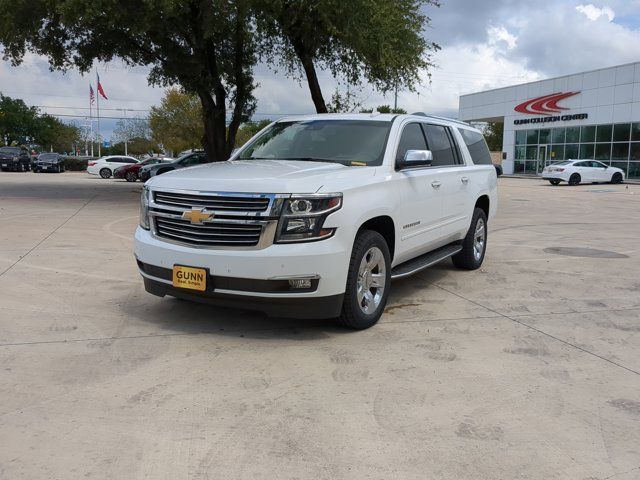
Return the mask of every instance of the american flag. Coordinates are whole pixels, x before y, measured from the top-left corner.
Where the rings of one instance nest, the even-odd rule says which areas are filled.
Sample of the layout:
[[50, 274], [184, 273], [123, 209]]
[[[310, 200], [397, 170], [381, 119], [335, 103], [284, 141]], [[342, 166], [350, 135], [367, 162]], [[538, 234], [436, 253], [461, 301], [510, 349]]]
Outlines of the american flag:
[[94, 104], [95, 102], [95, 98], [94, 91], [91, 85], [89, 85], [89, 94], [90, 104]]

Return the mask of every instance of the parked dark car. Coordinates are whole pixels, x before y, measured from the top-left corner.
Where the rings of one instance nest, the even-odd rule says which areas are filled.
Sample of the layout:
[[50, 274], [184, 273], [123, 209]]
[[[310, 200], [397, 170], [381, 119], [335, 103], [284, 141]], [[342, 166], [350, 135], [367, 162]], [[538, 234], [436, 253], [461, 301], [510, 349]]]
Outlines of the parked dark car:
[[64, 162], [66, 157], [60, 154], [56, 153], [40, 153], [32, 163], [32, 169], [34, 173], [47, 172], [51, 172], [60, 173], [65, 171]]
[[137, 164], [130, 164], [124, 165], [115, 169], [113, 175], [117, 179], [124, 179], [130, 182], [134, 182], [138, 180], [138, 175], [141, 168], [148, 165], [165, 164], [171, 163], [175, 159], [164, 157], [150, 157]]
[[201, 164], [208, 163], [207, 155], [202, 151], [195, 151], [184, 155], [172, 162], [145, 166], [141, 168], [138, 174], [141, 181], [145, 182], [154, 176], [162, 174], [173, 170]]
[[3, 171], [7, 170], [14, 171], [29, 171], [31, 168], [31, 161], [29, 153], [26, 149], [19, 147], [5, 146], [0, 148], [0, 169]]

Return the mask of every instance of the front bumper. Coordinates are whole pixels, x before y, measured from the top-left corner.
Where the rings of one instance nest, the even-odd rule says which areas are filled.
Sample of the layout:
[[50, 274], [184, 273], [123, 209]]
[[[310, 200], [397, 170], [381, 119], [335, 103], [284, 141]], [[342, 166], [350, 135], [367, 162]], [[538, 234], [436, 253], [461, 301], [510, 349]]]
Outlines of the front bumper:
[[118, 179], [124, 179], [125, 177], [125, 173], [127, 173], [123, 170], [117, 169], [113, 171], [113, 178]]
[[[233, 304], [237, 306], [269, 312], [271, 306], [278, 309], [277, 315], [286, 316], [287, 305], [292, 306], [290, 316], [301, 317], [300, 311], [295, 305], [305, 305], [305, 318], [329, 318], [339, 313], [344, 292], [351, 251], [351, 241], [341, 237], [339, 228], [334, 237], [318, 242], [292, 244], [273, 244], [264, 249], [248, 250], [198, 248], [166, 242], [154, 236], [151, 232], [138, 227], [135, 235], [134, 250], [140, 271], [145, 280], [145, 286], [150, 293], [162, 292], [169, 295], [217, 304]], [[196, 292], [173, 287], [170, 275], [175, 264], [208, 269], [209, 279], [206, 292]], [[302, 278], [317, 278], [313, 289], [303, 290], [289, 290], [282, 285], [288, 285], [288, 279]], [[318, 301], [320, 305], [338, 302], [334, 309], [323, 308], [314, 313]], [[252, 308], [247, 304], [255, 301], [256, 305]]]

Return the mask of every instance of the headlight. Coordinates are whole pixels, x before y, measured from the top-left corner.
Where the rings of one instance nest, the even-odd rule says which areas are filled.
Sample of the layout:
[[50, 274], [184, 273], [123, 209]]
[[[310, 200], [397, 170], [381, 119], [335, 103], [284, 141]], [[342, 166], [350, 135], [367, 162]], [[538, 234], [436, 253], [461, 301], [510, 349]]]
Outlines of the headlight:
[[149, 199], [150, 191], [147, 187], [143, 187], [141, 196], [140, 211], [140, 217], [139, 224], [141, 228], [148, 230], [150, 229], [149, 216]]
[[330, 194], [298, 195], [293, 195], [285, 201], [279, 225], [276, 243], [302, 242], [320, 240], [332, 236], [336, 228], [323, 228], [326, 216], [342, 207], [342, 193], [332, 193]]

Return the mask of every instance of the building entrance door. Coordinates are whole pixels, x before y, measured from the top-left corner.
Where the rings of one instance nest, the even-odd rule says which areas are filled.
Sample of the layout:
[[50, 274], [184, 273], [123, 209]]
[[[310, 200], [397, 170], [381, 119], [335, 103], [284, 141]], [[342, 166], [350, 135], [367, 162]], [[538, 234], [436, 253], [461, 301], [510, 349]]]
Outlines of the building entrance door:
[[547, 152], [547, 145], [539, 145], [538, 147], [537, 158], [537, 173], [540, 174], [547, 165]]

